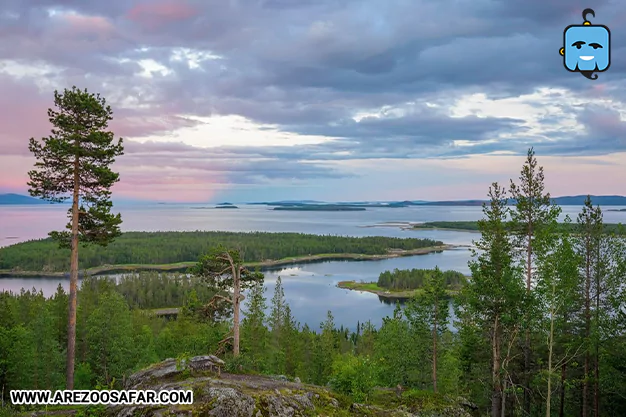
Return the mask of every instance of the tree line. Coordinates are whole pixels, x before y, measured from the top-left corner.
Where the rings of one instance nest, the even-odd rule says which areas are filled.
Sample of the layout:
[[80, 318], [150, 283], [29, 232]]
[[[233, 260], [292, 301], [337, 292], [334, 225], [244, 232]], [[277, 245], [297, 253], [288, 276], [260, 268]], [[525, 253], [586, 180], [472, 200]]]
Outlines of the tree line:
[[[195, 262], [201, 254], [207, 253], [211, 248], [219, 244], [239, 250], [247, 263], [301, 256], [324, 254], [344, 254], [348, 253], [372, 255], [385, 254], [391, 249], [409, 250], [443, 245], [442, 242], [428, 239], [381, 237], [346, 237], [331, 235], [326, 236], [297, 233], [277, 233], [255, 232], [248, 233], [205, 231], [194, 232], [126, 232], [105, 247], [91, 246], [81, 248], [79, 255], [80, 268], [84, 269], [106, 265], [141, 264], [150, 264], [154, 265], [184, 262]], [[69, 267], [69, 253], [67, 249], [61, 248], [51, 238], [16, 244], [0, 249], [0, 269], [16, 269], [31, 271], [67, 271]]]
[[[428, 279], [435, 273], [440, 272], [429, 269], [411, 269], [403, 270], [395, 269], [392, 271], [385, 271], [380, 274], [377, 283], [378, 287], [394, 290], [412, 290], [424, 287]], [[459, 289], [467, 280], [465, 276], [459, 272], [450, 270], [441, 272], [446, 288], [451, 289]]]

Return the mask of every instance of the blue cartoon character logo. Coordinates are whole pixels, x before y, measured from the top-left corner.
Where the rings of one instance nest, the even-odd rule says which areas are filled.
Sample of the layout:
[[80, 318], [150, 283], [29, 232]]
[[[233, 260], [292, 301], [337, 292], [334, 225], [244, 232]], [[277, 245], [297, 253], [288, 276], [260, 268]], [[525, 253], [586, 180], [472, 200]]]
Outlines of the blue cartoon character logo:
[[588, 79], [596, 80], [599, 76], [593, 72], [604, 72], [610, 67], [610, 32], [607, 26], [601, 25], [593, 25], [586, 19], [589, 14], [595, 17], [595, 12], [591, 9], [586, 9], [581, 13], [584, 21], [582, 25], [570, 25], [564, 31], [564, 44], [559, 53], [563, 56], [565, 68], [572, 72], [579, 72]]

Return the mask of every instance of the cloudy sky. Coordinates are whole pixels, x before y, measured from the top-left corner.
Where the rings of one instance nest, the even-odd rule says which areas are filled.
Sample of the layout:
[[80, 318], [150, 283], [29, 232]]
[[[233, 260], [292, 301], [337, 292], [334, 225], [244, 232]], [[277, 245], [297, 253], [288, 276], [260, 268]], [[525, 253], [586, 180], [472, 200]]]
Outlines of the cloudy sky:
[[[595, 0], [179, 0], [0, 0], [0, 192], [26, 192], [27, 172], [34, 164], [27, 147], [29, 137], [44, 137], [51, 131], [46, 112], [53, 102], [53, 91], [74, 85], [104, 95], [115, 112], [111, 129], [125, 140], [125, 153], [115, 165], [122, 179], [113, 191], [118, 198], [169, 201], [252, 201], [282, 199], [310, 199], [327, 200], [460, 199], [485, 197], [489, 183], [516, 177], [528, 147], [533, 146], [546, 172], [549, 191], [554, 195], [593, 194], [626, 194], [626, 2]], [[612, 64], [595, 82], [565, 70], [559, 51], [566, 25], [582, 23], [581, 11], [588, 6], [597, 11], [593, 23], [608, 25], [612, 34]]]

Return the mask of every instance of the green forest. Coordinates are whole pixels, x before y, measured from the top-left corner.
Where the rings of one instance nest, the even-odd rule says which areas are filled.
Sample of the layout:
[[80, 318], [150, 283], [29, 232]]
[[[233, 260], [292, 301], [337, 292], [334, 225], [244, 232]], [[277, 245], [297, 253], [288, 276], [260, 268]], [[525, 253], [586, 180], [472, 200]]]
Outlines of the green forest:
[[[383, 288], [391, 290], [410, 290], [423, 288], [432, 275], [436, 271], [425, 269], [420, 269], [400, 270], [396, 269], [392, 271], [386, 271], [381, 273], [377, 282], [377, 286]], [[467, 280], [465, 276], [459, 272], [450, 270], [441, 272], [447, 289], [458, 290]]]
[[[275, 233], [257, 232], [247, 233], [204, 231], [194, 232], [126, 232], [105, 247], [94, 245], [79, 248], [79, 263], [81, 270], [106, 265], [117, 265], [134, 264], [157, 265], [184, 262], [195, 262], [199, 256], [218, 244], [237, 249], [241, 252], [246, 262], [256, 262], [311, 255], [326, 254], [354, 254], [379, 255], [388, 253], [390, 249], [410, 250], [444, 245], [442, 242], [426, 239], [381, 237], [345, 237], [329, 235], [325, 236], [296, 233]], [[0, 270], [13, 270], [59, 272], [70, 270], [69, 249], [63, 249], [51, 238], [15, 244], [0, 249]]]

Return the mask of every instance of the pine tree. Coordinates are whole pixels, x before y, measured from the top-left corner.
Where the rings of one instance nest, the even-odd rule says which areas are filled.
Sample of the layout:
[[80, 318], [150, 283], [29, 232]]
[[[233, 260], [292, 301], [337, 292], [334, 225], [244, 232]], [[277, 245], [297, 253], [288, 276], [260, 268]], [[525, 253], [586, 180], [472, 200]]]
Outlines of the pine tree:
[[259, 282], [254, 285], [248, 294], [245, 309], [245, 317], [242, 322], [242, 328], [245, 339], [244, 343], [248, 348], [249, 354], [252, 359], [252, 363], [255, 370], [259, 372], [265, 370], [266, 365], [263, 361], [267, 354], [268, 331], [265, 325], [267, 319], [266, 314], [267, 305], [264, 293], [264, 284]]
[[[547, 311], [547, 317], [541, 320], [543, 333], [547, 334], [547, 347], [548, 353], [546, 375], [547, 386], [545, 390], [546, 417], [550, 417], [552, 409], [552, 395], [556, 389], [561, 389], [561, 408], [564, 404], [566, 370], [568, 363], [576, 357], [581, 347], [576, 336], [572, 330], [572, 326], [577, 311], [580, 307], [581, 282], [579, 272], [580, 258], [576, 253], [572, 236], [566, 232], [560, 234], [551, 252], [546, 253], [541, 261], [544, 267], [539, 271], [540, 276], [536, 290], [538, 294], [538, 300], [543, 310]], [[567, 231], [571, 221], [568, 216], [565, 221]], [[552, 383], [558, 379], [557, 370], [561, 370], [558, 384]]]
[[439, 341], [447, 326], [449, 311], [445, 280], [442, 271], [437, 267], [432, 273], [426, 275], [423, 287], [423, 294], [418, 295], [406, 308], [405, 313], [411, 322], [420, 324], [422, 326], [426, 327], [430, 334], [432, 372], [432, 382], [434, 391], [437, 392], [437, 372], [438, 352], [442, 349], [439, 345]]
[[513, 248], [507, 225], [507, 204], [506, 191], [495, 182], [489, 189], [490, 203], [483, 206], [484, 219], [478, 221], [481, 239], [475, 243], [477, 249], [473, 251], [473, 259], [470, 263], [471, 278], [461, 291], [461, 304], [465, 314], [471, 317], [471, 321], [486, 331], [491, 345], [491, 384], [492, 390], [491, 413], [492, 417], [500, 417], [505, 401], [503, 397], [503, 382], [506, 375], [503, 375], [503, 362], [508, 361], [507, 342], [512, 343], [518, 332], [518, 320], [524, 304], [524, 291], [521, 272], [515, 265], [513, 258]]
[[106, 129], [113, 113], [104, 98], [73, 87], [70, 91], [66, 88], [63, 93], [54, 92], [54, 103], [57, 109], [48, 109], [48, 115], [53, 127], [51, 136], [38, 141], [31, 137], [29, 148], [37, 160], [34, 170], [29, 172], [29, 194], [54, 202], [61, 202], [71, 198], [72, 206], [68, 212], [69, 221], [67, 231], [50, 233], [51, 237], [58, 241], [62, 247], [71, 249], [70, 262], [70, 285], [69, 298], [66, 383], [67, 389], [73, 389], [74, 381], [78, 268], [78, 245], [93, 243], [105, 246], [120, 234], [121, 216], [111, 214], [110, 188], [119, 180], [119, 175], [110, 169], [116, 157], [123, 154], [122, 139], [114, 144], [114, 134]]
[[260, 271], [251, 271], [243, 265], [243, 258], [239, 250], [228, 249], [220, 245], [211, 249], [207, 255], [202, 256], [198, 262], [191, 270], [194, 275], [203, 279], [213, 288], [218, 291], [207, 305], [207, 309], [217, 309], [225, 303], [232, 306], [233, 318], [232, 337], [230, 334], [219, 343], [220, 347], [232, 340], [233, 354], [236, 358], [240, 353], [240, 307], [242, 299], [241, 291], [252, 287], [258, 282], [263, 282], [264, 276]]
[[271, 336], [271, 367], [274, 373], [280, 374], [284, 374], [286, 366], [284, 346], [282, 342], [284, 338], [284, 329], [287, 305], [285, 299], [284, 291], [280, 275], [277, 279], [272, 300], [269, 321]]
[[[600, 273], [599, 256], [601, 248], [600, 243], [602, 227], [602, 214], [599, 207], [593, 207], [590, 196], [587, 196], [584, 207], [578, 217], [578, 225], [581, 238], [578, 251], [582, 259], [582, 271], [584, 278], [584, 331], [585, 345], [581, 413], [582, 417], [587, 417], [589, 414], [589, 382], [591, 378], [592, 354], [593, 344], [592, 335], [594, 332], [593, 326], [598, 324], [594, 319], [594, 299], [593, 295], [594, 287], [594, 276]], [[596, 287], [596, 291], [600, 290]]]
[[525, 320], [524, 359], [524, 410], [526, 415], [530, 415], [531, 403], [531, 390], [530, 386], [531, 374], [531, 336], [533, 324], [532, 319], [541, 315], [541, 312], [535, 312], [536, 305], [532, 301], [533, 273], [542, 266], [537, 264], [538, 256], [551, 248], [551, 241], [558, 217], [562, 210], [551, 201], [550, 194], [545, 192], [543, 167], [538, 165], [533, 148], [529, 148], [519, 179], [519, 186], [511, 180], [510, 191], [515, 204], [514, 208], [511, 212], [511, 224], [515, 239], [516, 254], [524, 265], [526, 279], [527, 311], [523, 316]]

